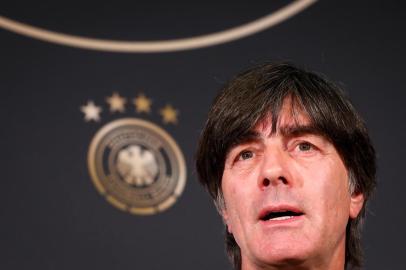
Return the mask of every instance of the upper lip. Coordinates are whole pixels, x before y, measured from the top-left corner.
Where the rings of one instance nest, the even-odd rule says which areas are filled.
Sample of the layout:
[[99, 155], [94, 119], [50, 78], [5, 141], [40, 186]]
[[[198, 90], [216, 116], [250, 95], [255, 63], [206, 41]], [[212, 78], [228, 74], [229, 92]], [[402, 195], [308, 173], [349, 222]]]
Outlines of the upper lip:
[[276, 206], [271, 206], [263, 208], [260, 212], [258, 218], [260, 220], [267, 220], [271, 215], [279, 213], [288, 213], [288, 214], [297, 216], [298, 215], [303, 215], [304, 213], [301, 209], [295, 206], [289, 205], [274, 205]]

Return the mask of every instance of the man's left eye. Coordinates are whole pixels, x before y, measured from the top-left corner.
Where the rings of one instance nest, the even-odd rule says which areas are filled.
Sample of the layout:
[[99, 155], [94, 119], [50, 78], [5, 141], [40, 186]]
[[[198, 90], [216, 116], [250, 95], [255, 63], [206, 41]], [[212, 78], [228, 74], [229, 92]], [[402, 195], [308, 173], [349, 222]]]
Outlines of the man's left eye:
[[297, 145], [299, 146], [297, 146], [300, 151], [304, 151], [303, 152], [312, 150], [313, 146], [313, 145], [307, 142], [303, 142], [299, 144]]

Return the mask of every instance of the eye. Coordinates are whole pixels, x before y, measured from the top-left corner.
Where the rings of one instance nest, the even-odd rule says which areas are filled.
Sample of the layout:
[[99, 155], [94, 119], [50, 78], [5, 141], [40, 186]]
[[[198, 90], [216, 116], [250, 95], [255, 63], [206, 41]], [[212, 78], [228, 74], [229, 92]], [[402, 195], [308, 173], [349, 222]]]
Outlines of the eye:
[[252, 158], [254, 154], [252, 153], [254, 152], [250, 151], [246, 150], [247, 151], [243, 151], [239, 154], [238, 159], [241, 160], [246, 160]]
[[313, 149], [313, 145], [307, 142], [302, 142], [297, 145], [297, 146], [299, 150], [300, 151], [304, 152], [309, 151]]

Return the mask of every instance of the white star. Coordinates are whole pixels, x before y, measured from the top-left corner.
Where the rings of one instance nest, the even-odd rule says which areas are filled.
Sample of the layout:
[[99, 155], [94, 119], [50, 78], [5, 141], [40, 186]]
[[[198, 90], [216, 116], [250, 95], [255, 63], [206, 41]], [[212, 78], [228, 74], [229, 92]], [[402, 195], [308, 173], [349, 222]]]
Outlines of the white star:
[[100, 120], [100, 114], [102, 110], [101, 107], [95, 105], [93, 101], [88, 101], [87, 105], [81, 106], [81, 111], [85, 114], [84, 118], [87, 122], [92, 120], [97, 122], [98, 121]]

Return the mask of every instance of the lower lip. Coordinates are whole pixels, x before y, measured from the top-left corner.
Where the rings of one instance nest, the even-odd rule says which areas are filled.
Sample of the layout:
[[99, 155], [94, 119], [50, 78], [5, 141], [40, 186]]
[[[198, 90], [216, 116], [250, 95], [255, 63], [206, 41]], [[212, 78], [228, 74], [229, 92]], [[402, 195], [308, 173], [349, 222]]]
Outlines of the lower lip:
[[293, 225], [301, 221], [304, 217], [304, 215], [299, 215], [301, 216], [292, 216], [291, 218], [280, 220], [270, 220], [262, 221], [261, 219], [260, 223], [265, 225], [268, 226], [285, 225]]

